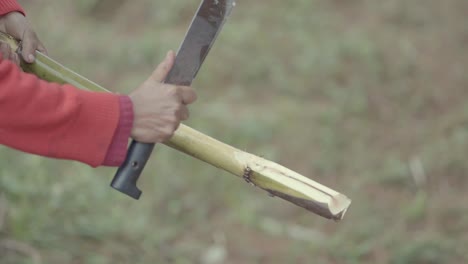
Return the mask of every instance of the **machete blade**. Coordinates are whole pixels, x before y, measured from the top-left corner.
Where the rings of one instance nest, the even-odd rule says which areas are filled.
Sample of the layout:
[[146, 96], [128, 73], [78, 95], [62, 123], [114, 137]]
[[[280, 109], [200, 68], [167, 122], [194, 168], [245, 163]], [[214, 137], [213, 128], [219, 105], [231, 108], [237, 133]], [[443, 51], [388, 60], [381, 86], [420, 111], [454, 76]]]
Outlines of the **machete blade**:
[[[234, 0], [203, 0], [200, 5], [195, 15], [184, 39], [179, 49], [173, 66], [165, 80], [165, 83], [180, 85], [190, 85], [195, 77], [215, 40], [235, 4]], [[129, 148], [126, 159], [117, 171], [111, 183], [113, 188], [136, 199], [139, 199], [141, 192], [136, 183], [148, 160], [155, 144], [143, 143], [133, 140]]]
[[173, 67], [166, 78], [166, 83], [181, 85], [190, 85], [193, 79], [194, 79], [223, 26], [231, 11], [235, 4], [235, 0], [204, 0], [200, 5], [194, 17], [183, 41], [177, 53], [176, 59]]

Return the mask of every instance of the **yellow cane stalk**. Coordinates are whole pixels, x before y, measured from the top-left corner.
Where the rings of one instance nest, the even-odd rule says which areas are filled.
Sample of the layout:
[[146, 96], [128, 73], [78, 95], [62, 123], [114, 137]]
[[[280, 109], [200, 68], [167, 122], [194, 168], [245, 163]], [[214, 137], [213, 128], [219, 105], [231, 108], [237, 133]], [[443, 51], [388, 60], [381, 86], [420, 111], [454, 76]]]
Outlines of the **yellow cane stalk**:
[[[277, 196], [324, 217], [329, 219], [342, 220], [351, 202], [346, 196], [276, 163], [240, 150], [217, 140], [191, 128], [182, 124], [166, 145], [242, 178], [249, 183], [266, 191], [271, 196]], [[79, 88], [99, 92], [110, 92], [99, 85], [79, 75], [40, 52], [36, 52], [36, 63], [29, 64], [22, 62], [21, 66], [24, 71], [32, 73], [45, 80], [63, 84], [68, 83]], [[0, 41], [7, 42], [13, 50], [18, 50], [19, 45], [17, 41], [10, 36], [0, 32]]]

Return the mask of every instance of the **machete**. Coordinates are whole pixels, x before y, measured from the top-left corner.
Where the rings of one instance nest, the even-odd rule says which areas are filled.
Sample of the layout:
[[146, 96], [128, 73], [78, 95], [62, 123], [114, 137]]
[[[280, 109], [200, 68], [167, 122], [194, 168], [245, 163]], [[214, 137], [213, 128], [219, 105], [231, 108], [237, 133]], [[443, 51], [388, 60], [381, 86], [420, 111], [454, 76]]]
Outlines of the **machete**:
[[[235, 4], [234, 0], [202, 0], [202, 1], [192, 21], [190, 26], [177, 54], [173, 67], [166, 78], [164, 83], [189, 86], [192, 82], [216, 39], [231, 11]], [[111, 183], [113, 188], [138, 200], [142, 192], [136, 185], [137, 181], [145, 166], [153, 150], [154, 144], [143, 143], [133, 140], [129, 148], [126, 159], [118, 170]]]
[[[164, 142], [165, 145], [191, 156], [243, 179], [248, 183], [267, 192], [270, 196], [281, 198], [326, 218], [338, 221], [343, 218], [351, 203], [350, 199], [342, 194], [279, 164], [241, 150], [217, 140], [185, 125], [181, 124], [169, 141]], [[62, 84], [70, 84], [78, 88], [96, 92], [110, 92], [101, 86], [78, 74], [36, 50], [36, 61], [32, 64], [21, 62], [22, 69], [26, 72], [32, 73], [47, 81]], [[192, 80], [212, 44], [212, 40], [203, 47], [198, 47], [199, 53], [190, 53], [198, 59], [197, 67], [193, 68]], [[0, 41], [9, 44], [12, 49], [18, 52], [20, 48], [20, 43], [9, 35], [0, 32]], [[129, 184], [139, 191], [136, 187], [136, 178], [129, 178], [134, 182]], [[185, 49], [181, 47], [179, 54], [180, 59]], [[216, 37], [219, 32], [213, 32], [212, 36]], [[225, 12], [220, 15], [224, 17], [229, 13]], [[216, 6], [221, 1], [215, 1]], [[229, 2], [231, 8], [234, 3]], [[142, 193], [134, 192], [138, 196]], [[229, 12], [231, 9], [222, 9]], [[213, 26], [219, 25], [217, 21]], [[208, 19], [208, 22], [214, 22]]]

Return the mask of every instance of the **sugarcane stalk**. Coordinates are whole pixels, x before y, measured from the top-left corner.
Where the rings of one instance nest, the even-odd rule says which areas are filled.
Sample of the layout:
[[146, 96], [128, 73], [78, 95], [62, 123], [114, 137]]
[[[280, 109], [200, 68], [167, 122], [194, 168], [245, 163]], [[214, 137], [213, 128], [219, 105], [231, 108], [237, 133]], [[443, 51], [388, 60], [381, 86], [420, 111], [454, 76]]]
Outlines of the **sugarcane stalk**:
[[[185, 125], [181, 124], [166, 145], [228, 172], [243, 179], [247, 182], [266, 191], [271, 196], [277, 196], [324, 217], [329, 219], [338, 220], [342, 219], [351, 202], [346, 196], [278, 164], [230, 146]], [[45, 55], [37, 51], [35, 63], [29, 64], [22, 61], [21, 66], [24, 71], [35, 74], [42, 79], [63, 84], [68, 83], [78, 88], [99, 92], [110, 92], [99, 85], [81, 76]], [[10, 36], [0, 32], [0, 40], [9, 43], [13, 50], [17, 50], [20, 46], [18, 42]]]

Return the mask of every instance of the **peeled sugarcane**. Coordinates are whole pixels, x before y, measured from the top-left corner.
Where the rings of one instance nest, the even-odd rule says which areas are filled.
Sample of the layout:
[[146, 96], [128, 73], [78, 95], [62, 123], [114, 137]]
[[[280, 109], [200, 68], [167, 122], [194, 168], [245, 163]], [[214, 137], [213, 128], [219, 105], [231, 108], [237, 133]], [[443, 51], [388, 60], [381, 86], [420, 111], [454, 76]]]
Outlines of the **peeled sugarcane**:
[[[324, 217], [338, 221], [343, 218], [351, 202], [346, 196], [335, 191], [276, 163], [243, 151], [221, 142], [189, 127], [181, 124], [171, 139], [165, 143], [166, 145], [242, 178], [247, 182], [266, 191], [271, 196], [277, 196]], [[108, 90], [68, 69], [40, 52], [36, 52], [36, 61], [31, 64], [22, 62], [21, 66], [24, 71], [32, 73], [45, 80], [64, 84], [69, 83], [79, 88], [99, 92], [109, 92]], [[20, 44], [10, 36], [0, 32], [0, 40], [9, 44], [13, 50], [19, 51]]]

